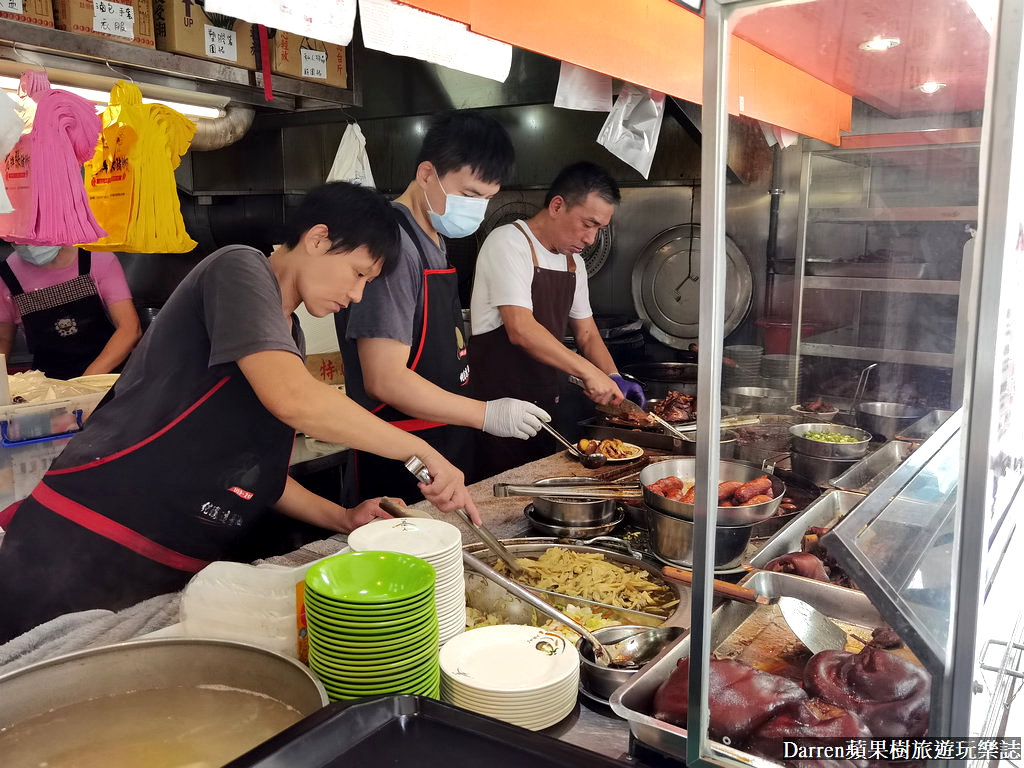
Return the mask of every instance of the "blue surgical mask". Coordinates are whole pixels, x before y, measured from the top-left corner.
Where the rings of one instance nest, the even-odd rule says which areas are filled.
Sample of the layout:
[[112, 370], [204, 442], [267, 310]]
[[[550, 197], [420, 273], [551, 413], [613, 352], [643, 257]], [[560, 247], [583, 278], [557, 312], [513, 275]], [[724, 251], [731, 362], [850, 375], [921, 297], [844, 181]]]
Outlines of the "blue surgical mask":
[[[479, 227], [485, 216], [488, 200], [483, 198], [472, 198], [446, 193], [445, 213], [440, 215], [433, 211], [428, 198], [426, 198], [431, 222], [436, 231], [450, 238], [462, 238], [474, 233]], [[434, 171], [443, 192], [444, 188]]]
[[44, 266], [54, 261], [61, 249], [61, 246], [19, 245], [15, 245], [14, 250], [25, 262], [37, 266]]

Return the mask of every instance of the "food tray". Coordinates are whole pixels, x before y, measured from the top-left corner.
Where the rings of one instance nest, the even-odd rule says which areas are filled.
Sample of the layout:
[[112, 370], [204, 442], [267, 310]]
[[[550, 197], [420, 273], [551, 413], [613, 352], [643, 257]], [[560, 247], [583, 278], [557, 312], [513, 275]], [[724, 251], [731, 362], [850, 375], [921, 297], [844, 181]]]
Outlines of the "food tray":
[[914, 450], [914, 445], [908, 442], [894, 440], [886, 443], [879, 449], [831, 480], [830, 484], [835, 488], [865, 494], [869, 493], [877, 487], [903, 463]]
[[320, 710], [230, 763], [225, 768], [338, 768], [354, 766], [383, 766], [414, 765], [420, 768], [474, 768], [488, 763], [508, 768], [561, 768], [574, 765], [585, 765], [597, 768], [620, 768], [627, 764], [542, 734], [529, 731], [428, 698], [403, 695], [364, 700], [351, 704], [338, 702]]
[[846, 491], [831, 491], [814, 501], [802, 512], [793, 517], [750, 561], [751, 566], [760, 569], [772, 560], [789, 553], [801, 551], [802, 539], [806, 529], [813, 526], [830, 528], [864, 499], [863, 495]]
[[919, 279], [924, 276], [927, 264], [922, 262], [870, 262], [836, 261], [820, 259], [806, 259], [806, 274], [812, 276], [857, 277]]
[[894, 439], [904, 441], [922, 443], [930, 437], [940, 426], [946, 422], [954, 412], [949, 410], [934, 410], [897, 434]]
[[[784, 675], [810, 656], [784, 623], [776, 606], [756, 606], [728, 600], [712, 612], [710, 625], [711, 647], [715, 652], [748, 662], [756, 661], [759, 667]], [[659, 656], [613, 694], [609, 702], [614, 712], [628, 721], [633, 735], [642, 742], [670, 756], [685, 760], [687, 730], [658, 720], [650, 714], [655, 692], [674, 670], [679, 659], [689, 655], [690, 638], [685, 636], [663, 650]], [[769, 597], [790, 596], [806, 601], [847, 630], [869, 638], [873, 628], [885, 623], [863, 593], [823, 582], [762, 571], [752, 575], [742, 583]], [[737, 759], [757, 767], [778, 766], [775, 762], [714, 742], [710, 742], [717, 756]], [[856, 652], [860, 650], [861, 644], [852, 638], [846, 649]]]

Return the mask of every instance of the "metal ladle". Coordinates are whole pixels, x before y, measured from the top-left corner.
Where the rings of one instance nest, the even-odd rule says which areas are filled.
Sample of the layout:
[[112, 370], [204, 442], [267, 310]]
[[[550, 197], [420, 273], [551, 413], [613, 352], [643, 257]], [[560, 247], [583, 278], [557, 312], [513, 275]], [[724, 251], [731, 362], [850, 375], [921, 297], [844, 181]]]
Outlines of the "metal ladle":
[[575, 445], [571, 443], [563, 436], [547, 423], [542, 421], [540, 426], [565, 446], [574, 455], [579, 459], [584, 468], [589, 469], [597, 469], [604, 466], [607, 462], [607, 457], [602, 453], [584, 453]]

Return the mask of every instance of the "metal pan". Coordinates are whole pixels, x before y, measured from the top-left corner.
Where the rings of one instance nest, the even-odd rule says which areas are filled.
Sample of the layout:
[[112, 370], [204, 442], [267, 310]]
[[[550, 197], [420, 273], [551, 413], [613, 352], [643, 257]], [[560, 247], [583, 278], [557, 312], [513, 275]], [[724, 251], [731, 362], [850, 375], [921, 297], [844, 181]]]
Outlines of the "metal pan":
[[[872, 439], [871, 433], [859, 428], [833, 424], [825, 428], [819, 423], [806, 423], [792, 426], [789, 430], [793, 440], [793, 450], [808, 456], [833, 459], [850, 459], [863, 457]], [[809, 439], [805, 435], [810, 432], [826, 432], [824, 431], [837, 433], [856, 438], [857, 442], [832, 443]]]
[[551, 495], [535, 497], [533, 504], [534, 516], [541, 523], [558, 526], [604, 526], [615, 517], [616, 505], [614, 500], [602, 499], [570, 499], [557, 497], [557, 487], [563, 485], [579, 485], [600, 484], [600, 480], [584, 477], [555, 477], [538, 480], [534, 485], [543, 486], [552, 486]]
[[[719, 461], [719, 482], [730, 481], [747, 482], [767, 474], [772, 482], [772, 500], [757, 505], [741, 507], [718, 507], [717, 525], [721, 527], [748, 526], [771, 517], [777, 510], [786, 491], [785, 482], [758, 467], [731, 461]], [[694, 516], [694, 505], [668, 499], [649, 490], [647, 486], [656, 481], [673, 475], [684, 479], [696, 477], [696, 458], [676, 458], [650, 465], [641, 471], [639, 478], [645, 503], [655, 509], [669, 515], [692, 521]]]
[[877, 435], [883, 436], [888, 440], [892, 440], [898, 432], [909, 427], [928, 414], [928, 408], [885, 402], [864, 402], [856, 406], [856, 419], [859, 426]]

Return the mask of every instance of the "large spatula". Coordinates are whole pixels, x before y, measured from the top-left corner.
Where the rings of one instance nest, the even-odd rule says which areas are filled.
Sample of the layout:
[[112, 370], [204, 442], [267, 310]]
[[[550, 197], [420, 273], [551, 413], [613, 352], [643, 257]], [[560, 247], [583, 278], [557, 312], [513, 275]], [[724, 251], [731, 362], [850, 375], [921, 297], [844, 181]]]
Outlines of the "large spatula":
[[[797, 638], [814, 654], [827, 650], [842, 650], [846, 647], [847, 639], [846, 632], [820, 612], [804, 601], [791, 597], [770, 598], [760, 594], [756, 590], [716, 579], [713, 583], [714, 594], [718, 597], [760, 605], [778, 604], [784, 619]], [[666, 565], [662, 570], [663, 578], [692, 586], [692, 572]]]

